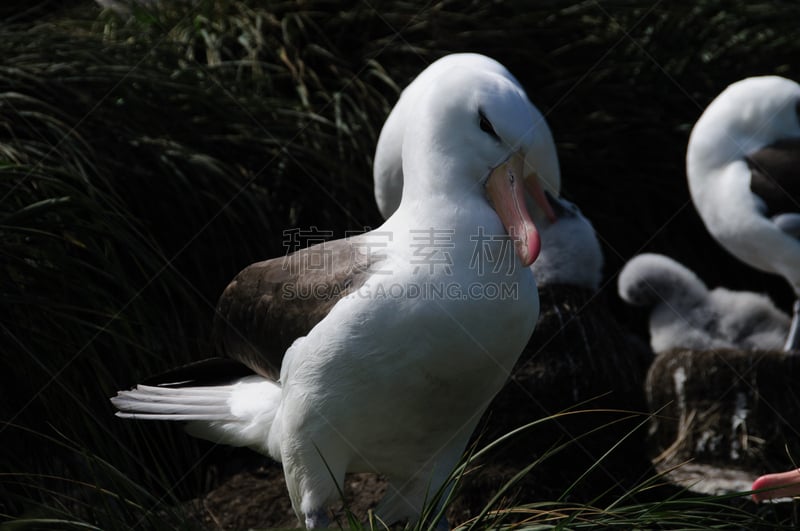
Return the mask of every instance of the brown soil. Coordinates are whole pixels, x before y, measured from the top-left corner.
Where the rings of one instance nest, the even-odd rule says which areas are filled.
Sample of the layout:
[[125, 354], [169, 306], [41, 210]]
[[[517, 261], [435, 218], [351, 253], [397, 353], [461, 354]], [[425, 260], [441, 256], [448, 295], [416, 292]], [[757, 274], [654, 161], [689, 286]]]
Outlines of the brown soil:
[[[271, 462], [266, 464], [253, 463], [244, 470], [233, 475], [202, 497], [191, 502], [186, 506], [193, 519], [207, 529], [224, 530], [235, 530], [255, 528], [284, 529], [296, 529], [299, 525], [291, 506], [281, 467], [278, 463]], [[369, 510], [373, 508], [383, 495], [386, 485], [376, 474], [352, 474], [347, 476], [345, 483], [345, 498], [349, 510], [359, 521], [365, 521]], [[347, 522], [343, 503], [334, 508], [334, 517], [342, 523]]]

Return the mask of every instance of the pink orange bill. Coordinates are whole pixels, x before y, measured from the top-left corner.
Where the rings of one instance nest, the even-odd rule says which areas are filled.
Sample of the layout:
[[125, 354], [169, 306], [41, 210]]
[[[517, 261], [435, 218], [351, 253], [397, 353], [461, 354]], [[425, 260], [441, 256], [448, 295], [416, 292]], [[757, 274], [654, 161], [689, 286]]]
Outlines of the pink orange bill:
[[773, 489], [754, 493], [752, 495], [753, 500], [758, 502], [770, 499], [800, 496], [800, 468], [786, 472], [769, 474], [759, 477], [752, 485], [751, 490], [755, 491], [763, 489]]
[[515, 153], [504, 163], [495, 168], [492, 172], [486, 185], [487, 195], [505, 228], [507, 233], [513, 238], [516, 253], [525, 268], [533, 263], [539, 255], [541, 244], [538, 232], [527, 210], [525, 200], [525, 183], [523, 177], [523, 172], [524, 159], [520, 153]]

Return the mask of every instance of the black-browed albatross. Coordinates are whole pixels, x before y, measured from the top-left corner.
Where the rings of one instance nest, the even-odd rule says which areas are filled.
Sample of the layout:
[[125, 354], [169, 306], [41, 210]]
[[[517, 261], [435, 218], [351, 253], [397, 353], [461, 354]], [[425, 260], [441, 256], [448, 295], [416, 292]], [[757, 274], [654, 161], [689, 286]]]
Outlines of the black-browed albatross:
[[[141, 385], [112, 399], [122, 417], [188, 421], [187, 430], [198, 437], [255, 449], [282, 462], [292, 503], [298, 517], [309, 529], [328, 525], [326, 504], [335, 498], [347, 471], [383, 472], [391, 482], [390, 493], [375, 512], [386, 521], [418, 520], [424, 501], [445, 483], [483, 410], [501, 387], [534, 328], [539, 308], [535, 282], [529, 268], [539, 251], [539, 237], [525, 207], [524, 187], [523, 164], [537, 138], [528, 100], [519, 88], [500, 75], [464, 68], [448, 69], [413, 105], [403, 141], [404, 192], [401, 206], [381, 227], [346, 244], [369, 249], [353, 275], [336, 276], [349, 293], [320, 312], [325, 314], [307, 335], [294, 341], [283, 356], [278, 382], [268, 377], [270, 365], [254, 350], [239, 358], [257, 374], [209, 387], [200, 382], [182, 381], [186, 372], [161, 385]], [[446, 267], [419, 263], [413, 231], [442, 230], [448, 235]], [[412, 287], [449, 288], [430, 298], [402, 296]], [[488, 285], [507, 288], [508, 297], [481, 296]], [[474, 267], [476, 258], [491, 261], [485, 268]], [[294, 280], [313, 282], [300, 271]], [[280, 258], [272, 268], [286, 271]]]
[[[796, 296], [800, 296], [800, 84], [778, 76], [762, 76], [744, 79], [729, 86], [711, 102], [693, 128], [687, 150], [687, 175], [692, 199], [709, 232], [729, 252], [749, 265], [763, 271], [781, 275], [791, 284]], [[800, 300], [794, 304], [794, 319], [784, 348], [788, 351], [800, 351]]]

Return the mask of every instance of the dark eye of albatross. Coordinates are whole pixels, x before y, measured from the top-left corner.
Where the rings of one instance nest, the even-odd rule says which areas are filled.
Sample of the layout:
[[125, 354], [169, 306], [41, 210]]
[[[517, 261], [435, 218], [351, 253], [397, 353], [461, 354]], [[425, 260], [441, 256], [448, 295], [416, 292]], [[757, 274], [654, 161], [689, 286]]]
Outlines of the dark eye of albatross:
[[492, 136], [495, 140], [500, 141], [500, 138], [495, 131], [491, 123], [485, 116], [483, 112], [479, 109], [479, 126], [481, 130]]

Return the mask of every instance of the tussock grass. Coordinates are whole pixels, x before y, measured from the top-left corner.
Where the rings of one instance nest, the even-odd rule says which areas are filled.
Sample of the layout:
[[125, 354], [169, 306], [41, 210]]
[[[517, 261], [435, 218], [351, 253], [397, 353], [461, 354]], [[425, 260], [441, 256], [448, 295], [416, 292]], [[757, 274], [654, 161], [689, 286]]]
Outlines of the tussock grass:
[[[743, 77], [771, 73], [798, 78], [797, 43], [787, 21], [800, 16], [800, 8], [789, 2], [722, 2], [718, 0], [664, 2], [547, 0], [533, 4], [521, 0], [494, 4], [449, 0], [427, 2], [343, 2], [275, 2], [259, 7], [247, 2], [203, 1], [187, 17], [185, 9], [161, 8], [147, 18], [150, 40], [168, 39], [185, 59], [235, 71], [241, 87], [284, 91], [313, 107], [327, 104], [331, 87], [324, 82], [332, 78], [373, 87], [402, 86], [434, 59], [448, 52], [473, 51], [489, 54], [510, 68], [548, 118], [559, 147], [566, 195], [580, 204], [605, 240], [609, 272], [617, 271], [628, 258], [645, 247], [658, 248], [684, 262], [704, 278], [720, 277], [720, 284], [744, 287], [741, 278], [755, 278], [788, 307], [791, 301], [780, 280], [757, 274], [729, 259], [705, 233], [688, 200], [683, 161], [689, 129], [712, 98], [728, 84]], [[686, 232], [713, 255], [701, 261], [686, 243]], [[111, 34], [140, 31], [142, 18], [114, 25]], [[633, 198], [655, 196], [664, 199], [643, 209]], [[359, 105], [371, 106], [370, 91], [365, 89]], [[393, 90], [380, 90], [390, 103], [394, 100]], [[366, 65], [375, 65], [374, 74], [362, 71]], [[666, 223], [674, 229], [659, 231]]]
[[[715, 249], [687, 204], [682, 161], [688, 130], [702, 108], [727, 83], [751, 74], [776, 73], [797, 79], [795, 25], [800, 8], [791, 2], [654, 2], [639, 0], [608, 2], [557, 1], [488, 3], [448, 0], [426, 3], [311, 0], [306, 1], [161, 3], [123, 18], [100, 10], [89, 0], [9, 2], [0, 21], [0, 292], [4, 317], [0, 345], [0, 448], [0, 513], [84, 528], [123, 529], [158, 519], [178, 527], [184, 524], [167, 509], [208, 485], [210, 464], [201, 458], [215, 450], [169, 426], [116, 422], [106, 398], [148, 374], [210, 353], [208, 330], [215, 300], [228, 280], [247, 263], [284, 253], [283, 229], [315, 226], [339, 236], [380, 222], [371, 194], [370, 163], [380, 125], [401, 88], [432, 60], [449, 51], [477, 51], [496, 57], [513, 71], [548, 118], [559, 144], [566, 194], [580, 204], [605, 243], [610, 275], [645, 244], [684, 262], [702, 276], [736, 288], [749, 272]], [[535, 504], [521, 505], [529, 529], [645, 523], [691, 524], [739, 517], [712, 498], [686, 508], [673, 503], [607, 509]], [[639, 204], [630, 198], [662, 196], [660, 204]], [[762, 285], [778, 292], [781, 282], [762, 278]], [[707, 249], [700, 261], [692, 246]], [[659, 229], [678, 212], [668, 231]]]

